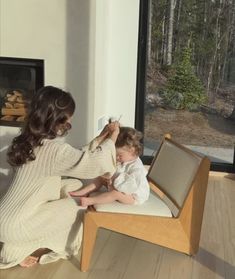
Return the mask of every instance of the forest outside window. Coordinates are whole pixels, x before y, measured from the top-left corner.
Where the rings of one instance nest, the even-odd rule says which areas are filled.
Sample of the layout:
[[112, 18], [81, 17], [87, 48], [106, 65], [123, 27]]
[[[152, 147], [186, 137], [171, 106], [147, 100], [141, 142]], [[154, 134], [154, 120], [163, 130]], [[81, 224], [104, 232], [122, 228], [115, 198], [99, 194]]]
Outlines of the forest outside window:
[[151, 157], [156, 151], [165, 133], [170, 133], [175, 140], [198, 152], [206, 155], [211, 159], [213, 168], [217, 170], [225, 170], [234, 171], [235, 167], [234, 158], [235, 132], [235, 0], [204, 0], [200, 1], [192, 0], [140, 0], [140, 20], [139, 49], [136, 116], [136, 127], [144, 132], [144, 155]]

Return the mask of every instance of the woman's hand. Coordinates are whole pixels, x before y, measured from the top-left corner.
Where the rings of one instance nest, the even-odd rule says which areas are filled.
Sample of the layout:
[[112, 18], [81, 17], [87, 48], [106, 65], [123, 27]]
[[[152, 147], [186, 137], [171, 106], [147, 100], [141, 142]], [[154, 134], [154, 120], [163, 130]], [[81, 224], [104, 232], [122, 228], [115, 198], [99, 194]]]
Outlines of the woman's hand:
[[110, 122], [112, 123], [108, 124], [109, 134], [110, 139], [114, 141], [115, 142], [116, 142], [118, 135], [120, 131], [120, 123], [117, 121], [113, 121], [115, 122]]
[[112, 139], [115, 143], [119, 132], [120, 123], [117, 120], [106, 125], [103, 129], [100, 134], [96, 139], [99, 143], [99, 144], [103, 141], [108, 138]]

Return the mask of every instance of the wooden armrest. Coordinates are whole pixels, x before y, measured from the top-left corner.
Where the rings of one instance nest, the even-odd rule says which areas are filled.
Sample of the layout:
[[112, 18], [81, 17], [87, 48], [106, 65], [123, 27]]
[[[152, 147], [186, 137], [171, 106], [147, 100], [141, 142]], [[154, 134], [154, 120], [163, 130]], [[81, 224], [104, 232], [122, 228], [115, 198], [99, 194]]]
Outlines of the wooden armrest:
[[161, 198], [163, 198], [165, 195], [157, 186], [150, 182], [149, 183], [150, 189], [155, 193]]

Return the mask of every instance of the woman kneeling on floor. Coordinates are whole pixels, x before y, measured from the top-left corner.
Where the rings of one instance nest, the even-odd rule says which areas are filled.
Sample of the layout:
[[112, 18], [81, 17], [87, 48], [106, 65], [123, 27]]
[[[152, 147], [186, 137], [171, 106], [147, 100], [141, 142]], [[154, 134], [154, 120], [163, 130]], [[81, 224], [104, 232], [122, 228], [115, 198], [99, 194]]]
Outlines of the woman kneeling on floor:
[[81, 207], [68, 195], [60, 195], [66, 186], [70, 190], [76, 190], [83, 184], [77, 179], [71, 184], [68, 179], [62, 180], [63, 176], [84, 179], [91, 179], [107, 173], [114, 174], [116, 157], [115, 150], [115, 144], [119, 131], [119, 123], [115, 122], [108, 124], [97, 138], [93, 140], [90, 144], [82, 149], [76, 149], [58, 139], [58, 137], [65, 135], [71, 127], [70, 121], [75, 109], [75, 103], [71, 94], [52, 86], [47, 86], [40, 89], [34, 96], [31, 102], [28, 116], [24, 127], [19, 136], [15, 137], [8, 151], [8, 161], [15, 169], [14, 177], [7, 192], [0, 202], [1, 221], [0, 232], [1, 249], [0, 254], [0, 268], [8, 268], [18, 264], [23, 267], [29, 267], [34, 265], [38, 262], [42, 264], [52, 262], [61, 258], [65, 259], [77, 253], [80, 247], [82, 234], [81, 215]]

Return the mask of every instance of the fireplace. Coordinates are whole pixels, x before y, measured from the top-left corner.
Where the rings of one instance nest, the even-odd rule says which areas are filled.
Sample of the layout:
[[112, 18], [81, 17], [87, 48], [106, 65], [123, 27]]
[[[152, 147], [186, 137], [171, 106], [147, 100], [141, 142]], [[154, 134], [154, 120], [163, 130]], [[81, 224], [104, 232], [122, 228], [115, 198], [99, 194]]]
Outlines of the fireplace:
[[18, 127], [22, 126], [27, 115], [27, 111], [32, 97], [35, 92], [44, 85], [44, 60], [36, 59], [18, 58], [4, 57], [0, 57], [0, 125], [5, 126], [13, 126]]

